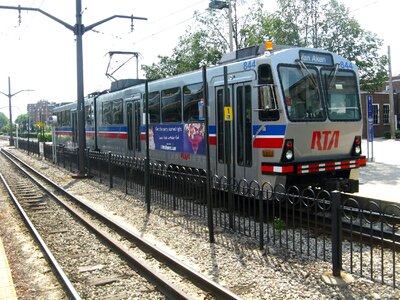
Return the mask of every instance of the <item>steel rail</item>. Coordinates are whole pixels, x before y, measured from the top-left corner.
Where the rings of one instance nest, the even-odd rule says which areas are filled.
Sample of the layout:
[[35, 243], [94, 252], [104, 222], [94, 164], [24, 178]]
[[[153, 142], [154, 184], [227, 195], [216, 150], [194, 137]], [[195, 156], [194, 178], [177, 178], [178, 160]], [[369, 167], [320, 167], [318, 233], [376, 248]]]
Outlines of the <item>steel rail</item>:
[[[152, 245], [138, 235], [106, 216], [89, 205], [83, 202], [73, 195], [42, 174], [31, 167], [14, 155], [2, 148], [1, 151], [9, 159], [14, 159], [24, 167], [50, 185], [56, 190], [61, 193], [90, 214], [94, 215], [105, 224], [111, 228], [120, 235], [136, 245], [141, 250], [152, 255], [156, 259], [169, 267], [176, 273], [186, 278], [198, 287], [214, 296], [217, 299], [239, 299], [241, 298], [229, 290], [216, 283], [202, 274], [185, 265], [160, 249]], [[55, 194], [49, 191], [45, 186], [38, 182], [39, 186], [53, 197], [58, 198]], [[173, 299], [182, 299], [177, 293]], [[121, 254], [129, 258], [129, 253], [125, 254], [122, 252]], [[23, 171], [27, 176], [31, 177], [24, 169]], [[120, 243], [115, 244], [116, 249], [119, 247]], [[165, 291], [168, 292], [168, 286]], [[152, 275], [150, 271], [149, 276]]]
[[67, 276], [40, 235], [32, 223], [13, 192], [10, 187], [3, 175], [0, 172], [0, 177], [3, 184], [7, 190], [10, 197], [14, 203], [24, 222], [41, 249], [45, 256], [47, 261], [51, 265], [54, 272], [70, 298], [78, 300], [82, 298], [80, 296]]

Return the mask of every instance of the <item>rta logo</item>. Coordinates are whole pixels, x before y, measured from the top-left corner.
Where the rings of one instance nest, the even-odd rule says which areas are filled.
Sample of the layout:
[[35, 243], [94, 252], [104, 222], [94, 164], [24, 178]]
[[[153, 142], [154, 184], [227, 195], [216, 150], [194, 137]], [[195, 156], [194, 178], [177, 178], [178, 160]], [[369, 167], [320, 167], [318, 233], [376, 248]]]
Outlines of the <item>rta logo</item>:
[[311, 149], [324, 150], [330, 150], [333, 148], [338, 148], [339, 140], [339, 131], [314, 131], [312, 135], [311, 148]]

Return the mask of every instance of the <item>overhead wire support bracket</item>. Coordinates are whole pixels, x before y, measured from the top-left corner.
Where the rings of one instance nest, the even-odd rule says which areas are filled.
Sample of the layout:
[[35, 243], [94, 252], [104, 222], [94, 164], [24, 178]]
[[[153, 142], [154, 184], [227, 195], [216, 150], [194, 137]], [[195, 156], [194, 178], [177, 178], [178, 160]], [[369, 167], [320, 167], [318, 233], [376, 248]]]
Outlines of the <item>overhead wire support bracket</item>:
[[91, 30], [95, 27], [108, 21], [117, 18], [123, 18], [133, 20], [133, 19], [142, 20], [147, 20], [147, 18], [121, 15], [114, 15], [94, 23], [85, 27], [82, 22], [82, 7], [81, 0], [76, 0], [76, 24], [73, 26], [58, 18], [38, 8], [15, 6], [7, 6], [1, 5], [0, 9], [11, 9], [20, 11], [22, 10], [39, 12], [67, 28], [76, 34], [76, 45], [77, 67], [77, 99], [78, 121], [78, 176], [85, 176], [85, 155], [86, 145], [85, 122], [84, 92], [83, 75], [83, 54], [82, 37], [84, 33]]
[[[106, 76], [111, 79], [115, 81], [117, 81], [118, 80], [112, 76], [119, 70], [132, 59], [135, 57], [136, 59], [136, 77], [138, 80], [138, 61], [140, 53], [138, 52], [118, 51], [109, 51], [108, 53], [109, 57], [109, 61], [106, 72]], [[120, 55], [130, 55], [132, 56], [125, 61], [123, 63], [110, 73], [111, 61], [113, 57], [115, 54]]]

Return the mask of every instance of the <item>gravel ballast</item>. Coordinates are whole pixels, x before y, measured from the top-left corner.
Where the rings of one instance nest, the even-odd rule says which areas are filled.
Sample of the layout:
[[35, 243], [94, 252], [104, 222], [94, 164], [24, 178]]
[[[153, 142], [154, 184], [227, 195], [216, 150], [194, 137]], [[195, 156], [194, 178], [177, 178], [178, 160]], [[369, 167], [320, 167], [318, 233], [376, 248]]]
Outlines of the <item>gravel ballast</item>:
[[[142, 196], [129, 195], [117, 190], [111, 190], [105, 185], [100, 184], [92, 179], [72, 179], [71, 173], [37, 157], [27, 156], [25, 152], [11, 149], [16, 155], [63, 187], [68, 187], [68, 191], [76, 195], [107, 215], [115, 219], [132, 231], [143, 236], [149, 241], [170, 254], [178, 257], [184, 263], [208, 276], [220, 284], [231, 290], [244, 299], [400, 299], [400, 290], [353, 275], [354, 280], [348, 284], [330, 285], [323, 280], [324, 273], [331, 271], [331, 263], [303, 256], [278, 247], [269, 247], [262, 251], [258, 250], [257, 243], [250, 239], [240, 235], [222, 231], [215, 236], [215, 244], [208, 243], [208, 236], [207, 227], [203, 220], [165, 210], [153, 205], [151, 213], [147, 214]], [[3, 238], [4, 230], [17, 225], [18, 221], [8, 220], [7, 226], [1, 226], [1, 234]], [[11, 205], [2, 205], [0, 210], [9, 210]], [[10, 263], [13, 270], [19, 263], [15, 261]], [[22, 242], [11, 247], [24, 247]], [[6, 239], [5, 244], [15, 243]], [[9, 218], [3, 211], [1, 216]], [[19, 234], [29, 234], [20, 230]], [[20, 276], [15, 280], [21, 280]]]

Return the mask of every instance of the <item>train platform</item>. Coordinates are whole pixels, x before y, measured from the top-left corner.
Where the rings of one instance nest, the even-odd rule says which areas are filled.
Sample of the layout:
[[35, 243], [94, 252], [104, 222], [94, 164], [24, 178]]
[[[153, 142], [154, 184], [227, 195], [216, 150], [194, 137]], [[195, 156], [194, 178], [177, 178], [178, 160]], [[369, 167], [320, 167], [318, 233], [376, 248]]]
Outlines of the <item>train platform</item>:
[[[387, 139], [381, 138], [375, 138], [372, 144], [363, 139], [362, 148], [363, 153], [367, 158], [367, 166], [359, 169], [360, 184], [358, 196], [393, 202], [400, 205], [400, 140]], [[369, 149], [366, 148], [368, 143]]]
[[17, 296], [14, 286], [10, 269], [4, 247], [1, 237], [0, 238], [0, 300], [9, 300], [18, 299]]

